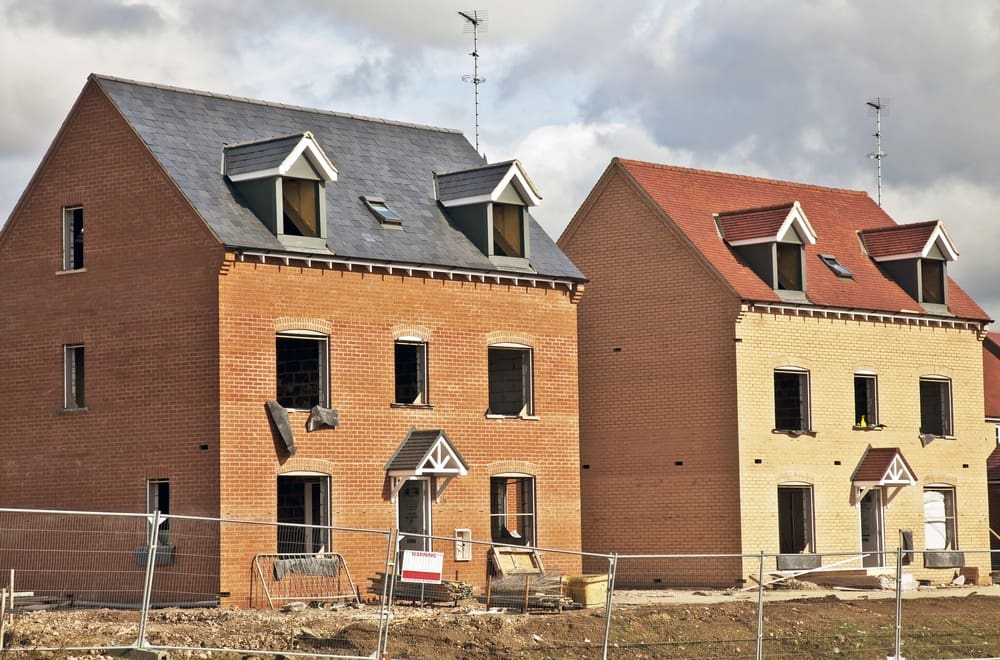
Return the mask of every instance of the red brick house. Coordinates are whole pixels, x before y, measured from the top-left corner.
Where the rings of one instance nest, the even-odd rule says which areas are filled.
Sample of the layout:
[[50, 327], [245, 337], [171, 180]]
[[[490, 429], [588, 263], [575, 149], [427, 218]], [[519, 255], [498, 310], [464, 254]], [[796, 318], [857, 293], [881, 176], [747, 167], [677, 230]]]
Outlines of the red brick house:
[[[459, 132], [121, 80], [91, 76], [0, 234], [1, 422], [19, 433], [0, 458], [0, 505], [234, 518], [306, 525], [283, 538], [271, 526], [250, 531], [222, 527], [214, 544], [221, 559], [206, 589], [245, 604], [251, 555], [257, 552], [307, 552], [339, 547], [322, 526], [390, 529], [449, 537], [469, 529], [473, 538], [573, 549], [580, 547], [576, 312], [584, 278], [528, 213], [541, 198], [518, 161], [487, 165]], [[481, 584], [485, 551], [456, 559], [449, 544], [409, 537], [402, 545], [446, 551], [446, 574]], [[351, 566], [364, 577], [376, 566]]]
[[[958, 566], [978, 567], [984, 577], [989, 567], [985, 467], [994, 439], [983, 435], [983, 339], [990, 319], [946, 273], [958, 252], [940, 221], [899, 225], [863, 192], [614, 159], [562, 235], [558, 244], [588, 276], [588, 289], [579, 309], [581, 480], [585, 551], [622, 553], [773, 554], [765, 569], [816, 568], [849, 558], [853, 566], [877, 571], [889, 568], [904, 537], [923, 553], [906, 569], [920, 577], [948, 581]], [[617, 567], [619, 584], [730, 584], [759, 572], [759, 561], [718, 558], [694, 561], [624, 562]]]

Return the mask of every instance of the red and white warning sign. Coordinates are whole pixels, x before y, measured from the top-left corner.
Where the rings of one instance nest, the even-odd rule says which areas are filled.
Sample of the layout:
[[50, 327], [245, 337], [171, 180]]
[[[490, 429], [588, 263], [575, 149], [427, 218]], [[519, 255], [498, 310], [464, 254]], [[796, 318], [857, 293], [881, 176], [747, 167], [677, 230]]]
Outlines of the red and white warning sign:
[[401, 581], [419, 583], [440, 584], [442, 580], [442, 574], [444, 554], [439, 552], [415, 551], [403, 551]]

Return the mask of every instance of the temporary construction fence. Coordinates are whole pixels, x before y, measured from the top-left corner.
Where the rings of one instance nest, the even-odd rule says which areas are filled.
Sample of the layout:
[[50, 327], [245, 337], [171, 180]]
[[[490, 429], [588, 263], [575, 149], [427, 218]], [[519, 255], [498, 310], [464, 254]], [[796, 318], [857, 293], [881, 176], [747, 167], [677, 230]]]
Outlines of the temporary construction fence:
[[[410, 626], [433, 620], [453, 626], [476, 619], [545, 612], [550, 617], [514, 616], [521, 623], [573, 616], [573, 626], [546, 626], [543, 633], [507, 638], [498, 653], [589, 658], [674, 657], [797, 657], [839, 654], [849, 656], [849, 630], [828, 638], [795, 639], [785, 633], [794, 622], [781, 619], [777, 587], [815, 578], [815, 569], [788, 569], [789, 558], [777, 554], [657, 555], [602, 555], [548, 548], [498, 545], [474, 539], [411, 535], [423, 549], [461, 549], [461, 555], [489, 559], [480, 575], [443, 575], [410, 582], [397, 553], [401, 534], [394, 530], [365, 530], [160, 515], [0, 509], [0, 643], [4, 650], [63, 651], [118, 648], [312, 657], [388, 657], [414, 654], [407, 641], [418, 638]], [[956, 553], [951, 555], [900, 549], [893, 552], [824, 554], [821, 567], [845, 586], [880, 588], [895, 598], [883, 599], [877, 624], [863, 633], [885, 658], [903, 658], [908, 644], [934, 649], [934, 657], [964, 657], [1000, 653], [1000, 635], [964, 639], [945, 616], [908, 614], [909, 595], [920, 583], [908, 577], [911, 570], [953, 562], [956, 576], [983, 583], [989, 579], [958, 566], [989, 565], [989, 551]], [[655, 583], [685, 572], [693, 561], [705, 566], [750, 565], [745, 581], [715, 593], [717, 605], [678, 607], [670, 590], [624, 591], [615, 581]], [[795, 601], [795, 618], [821, 617], [831, 605], [829, 598]], [[315, 551], [274, 553], [280, 539], [313, 537]], [[59, 616], [68, 611], [82, 620], [60, 619], [60, 624], [27, 628], [34, 617]], [[484, 640], [464, 650], [456, 641], [456, 654], [484, 655]], [[482, 625], [480, 635], [502, 637], [501, 626]], [[726, 617], [705, 615], [725, 605]], [[251, 606], [238, 609], [219, 607], [229, 602]], [[230, 585], [242, 585], [246, 601]], [[72, 642], [67, 644], [66, 626], [72, 626]]]

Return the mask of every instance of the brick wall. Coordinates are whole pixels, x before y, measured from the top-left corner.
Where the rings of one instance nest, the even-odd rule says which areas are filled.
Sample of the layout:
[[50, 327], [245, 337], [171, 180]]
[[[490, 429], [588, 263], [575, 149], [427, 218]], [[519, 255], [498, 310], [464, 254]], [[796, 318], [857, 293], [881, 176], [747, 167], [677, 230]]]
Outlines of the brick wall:
[[[985, 460], [994, 443], [983, 430], [982, 345], [974, 330], [741, 311], [740, 304], [675, 227], [646, 204], [644, 195], [611, 167], [595, 188], [559, 243], [590, 280], [579, 310], [583, 540], [585, 550], [624, 553], [773, 553], [778, 551], [777, 485], [796, 483], [813, 485], [816, 547], [820, 553], [855, 552], [860, 548], [860, 523], [849, 480], [867, 446], [900, 448], [920, 482], [887, 494], [885, 548], [896, 549], [899, 529], [912, 529], [916, 548], [924, 547], [923, 486], [930, 483], [955, 486], [959, 549], [988, 548]], [[758, 571], [758, 562], [718, 561], [626, 561], [619, 568], [619, 584], [728, 585]], [[810, 371], [814, 436], [774, 434], [774, 368], [795, 365]], [[956, 437], [920, 446], [919, 377], [931, 373], [952, 378]], [[853, 431], [853, 374], [857, 369], [877, 373], [882, 431]], [[951, 579], [950, 571], [925, 571], [919, 558], [907, 571], [937, 580]], [[969, 553], [965, 561], [985, 575], [989, 565], [986, 555]]]
[[[738, 552], [740, 547], [739, 488], [736, 436], [733, 324], [739, 303], [679, 236], [667, 229], [629, 183], [613, 170], [598, 185], [559, 244], [590, 280], [579, 308], [581, 464], [581, 493], [584, 549], [596, 552], [640, 553], [661, 552]], [[704, 574], [734, 566], [732, 561], [710, 565], [702, 561], [682, 565], [630, 564], [619, 571], [619, 579], [630, 584], [704, 584]]]
[[[545, 547], [579, 549], [579, 478], [576, 363], [576, 307], [565, 288], [529, 287], [424, 277], [234, 261], [220, 280], [222, 427], [221, 510], [226, 517], [274, 520], [276, 513], [276, 476], [290, 468], [330, 475], [333, 525], [346, 527], [389, 528], [396, 526], [396, 504], [388, 501], [385, 464], [410, 429], [443, 429], [469, 466], [469, 475], [455, 479], [431, 509], [433, 534], [451, 537], [456, 528], [470, 528], [475, 541], [490, 540], [490, 475], [509, 470], [492, 468], [504, 463], [536, 477], [538, 545]], [[326, 328], [329, 335], [331, 407], [339, 412], [340, 427], [305, 433], [306, 412], [290, 413], [297, 451], [291, 459], [276, 444], [264, 412], [264, 402], [275, 397], [275, 332], [292, 329]], [[534, 419], [488, 419], [487, 348], [499, 336], [534, 348]], [[427, 340], [429, 407], [394, 407], [394, 339], [415, 335]], [[385, 559], [385, 546], [344, 547], [364, 543], [353, 535], [335, 533], [334, 548], [356, 559], [350, 568], [363, 587]], [[247, 552], [275, 551], [252, 539], [224, 539], [226, 582], [233, 584], [233, 599], [246, 580]], [[485, 547], [474, 546], [472, 562], [454, 562], [452, 543], [436, 541], [433, 549], [446, 553], [446, 575], [483, 585]], [[546, 568], [579, 571], [579, 559], [549, 555]]]

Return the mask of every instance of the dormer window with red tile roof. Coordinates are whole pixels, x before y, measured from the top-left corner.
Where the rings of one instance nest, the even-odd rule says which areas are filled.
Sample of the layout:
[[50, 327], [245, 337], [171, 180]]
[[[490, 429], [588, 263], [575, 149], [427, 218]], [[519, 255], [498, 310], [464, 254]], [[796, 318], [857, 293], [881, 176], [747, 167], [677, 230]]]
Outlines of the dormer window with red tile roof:
[[805, 302], [806, 279], [804, 253], [804, 245], [816, 243], [816, 235], [799, 203], [796, 201], [774, 206], [723, 212], [714, 215], [720, 236], [749, 266], [760, 277], [785, 300]]
[[955, 260], [959, 253], [939, 220], [919, 223], [871, 229], [860, 232], [863, 245], [871, 258], [916, 301], [928, 311], [947, 314], [947, 262]]

